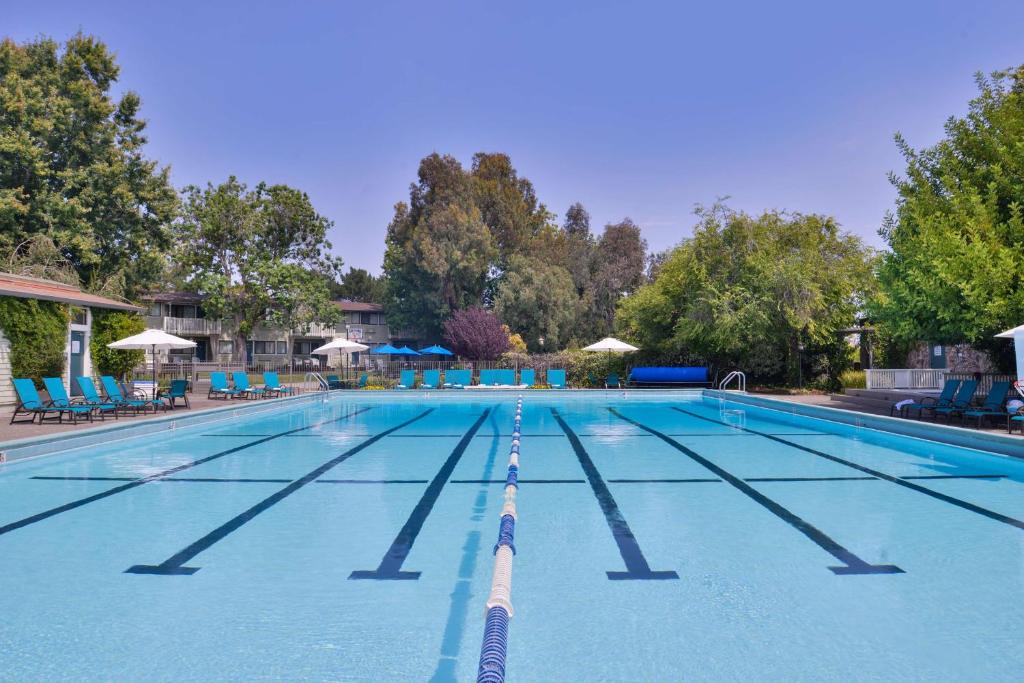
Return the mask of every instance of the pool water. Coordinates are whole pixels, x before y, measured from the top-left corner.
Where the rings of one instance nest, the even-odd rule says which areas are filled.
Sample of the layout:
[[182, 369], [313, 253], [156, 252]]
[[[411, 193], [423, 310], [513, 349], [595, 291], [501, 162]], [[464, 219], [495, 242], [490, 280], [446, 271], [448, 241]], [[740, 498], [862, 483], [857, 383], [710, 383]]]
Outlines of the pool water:
[[[509, 681], [636, 681], [1019, 680], [1024, 663], [1024, 463], [1008, 458], [720, 401], [697, 393], [655, 394], [525, 392], [508, 669]], [[283, 406], [280, 411], [192, 427], [3, 466], [0, 470], [0, 676], [3, 680], [148, 681], [469, 681], [475, 678], [516, 395], [463, 392], [380, 394], [366, 392]]]

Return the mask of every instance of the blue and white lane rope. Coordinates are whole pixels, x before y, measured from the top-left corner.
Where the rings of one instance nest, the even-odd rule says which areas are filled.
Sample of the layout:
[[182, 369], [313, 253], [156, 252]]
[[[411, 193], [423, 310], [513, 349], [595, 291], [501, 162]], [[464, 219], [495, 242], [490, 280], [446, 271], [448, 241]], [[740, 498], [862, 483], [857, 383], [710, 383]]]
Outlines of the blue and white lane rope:
[[516, 502], [521, 431], [522, 401], [521, 395], [517, 400], [511, 446], [498, 539], [494, 548], [495, 560], [491, 589], [486, 606], [486, 621], [477, 677], [477, 683], [502, 683], [505, 679], [505, 668], [507, 649], [508, 623], [513, 613], [511, 602], [511, 579], [512, 561], [515, 554], [514, 539], [515, 524], [517, 519]]

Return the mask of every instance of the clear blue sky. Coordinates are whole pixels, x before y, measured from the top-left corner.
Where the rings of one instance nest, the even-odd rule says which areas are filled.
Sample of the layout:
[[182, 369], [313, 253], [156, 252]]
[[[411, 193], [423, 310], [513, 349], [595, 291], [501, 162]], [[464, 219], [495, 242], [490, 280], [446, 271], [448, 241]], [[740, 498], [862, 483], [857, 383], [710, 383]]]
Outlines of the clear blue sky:
[[895, 196], [885, 174], [902, 167], [891, 136], [899, 130], [918, 148], [938, 140], [946, 116], [962, 112], [974, 92], [973, 75], [1024, 62], [1024, 2], [717, 2], [413, 2], [63, 2], [4, 2], [0, 32], [21, 41], [42, 34], [62, 39], [79, 29], [97, 35], [117, 52], [122, 69], [121, 87], [139, 91], [149, 126], [149, 155], [171, 166], [175, 186], [221, 180], [233, 173], [248, 182], [285, 182], [309, 192], [317, 209], [336, 223], [332, 241], [348, 264], [379, 271], [385, 230], [394, 203], [405, 198], [420, 158], [433, 151], [453, 154], [467, 164], [474, 151], [504, 151], [559, 219], [572, 201], [584, 202], [596, 226], [630, 216], [641, 225], [652, 249], [666, 248], [691, 233], [693, 205], [729, 195], [732, 206], [750, 211], [773, 208], [832, 214], [848, 229], [879, 245], [876, 230]]

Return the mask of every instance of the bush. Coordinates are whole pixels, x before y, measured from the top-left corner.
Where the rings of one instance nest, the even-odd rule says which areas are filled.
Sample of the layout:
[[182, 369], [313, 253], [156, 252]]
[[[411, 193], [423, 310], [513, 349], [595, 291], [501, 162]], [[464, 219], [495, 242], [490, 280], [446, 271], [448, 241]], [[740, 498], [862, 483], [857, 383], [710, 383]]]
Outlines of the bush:
[[121, 350], [108, 348], [107, 344], [122, 338], [140, 333], [146, 329], [142, 316], [134, 313], [93, 309], [90, 350], [93, 362], [98, 373], [122, 378], [134, 368], [145, 361], [145, 350]]
[[9, 297], [0, 297], [0, 328], [11, 343], [11, 371], [14, 378], [30, 378], [38, 384], [43, 377], [59, 377], [63, 375], [70, 314], [67, 305], [55, 302]]
[[862, 371], [849, 370], [841, 374], [840, 378], [841, 384], [843, 389], [856, 388], [866, 388], [866, 373]]

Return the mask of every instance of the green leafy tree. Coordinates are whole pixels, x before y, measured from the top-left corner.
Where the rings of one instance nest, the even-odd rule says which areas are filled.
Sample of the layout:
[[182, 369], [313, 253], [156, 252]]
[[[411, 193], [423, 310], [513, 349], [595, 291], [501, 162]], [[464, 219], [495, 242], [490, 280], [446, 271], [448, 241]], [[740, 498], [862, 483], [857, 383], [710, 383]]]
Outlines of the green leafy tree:
[[541, 234], [551, 221], [551, 215], [538, 200], [532, 183], [527, 179], [519, 176], [508, 155], [500, 153], [476, 153], [473, 158], [472, 167], [469, 175], [473, 192], [473, 201], [481, 213], [482, 220], [491, 233], [496, 249], [496, 268], [504, 271], [512, 257], [526, 252], [534, 238]]
[[613, 331], [616, 307], [623, 298], [632, 293], [645, 282], [646, 242], [642, 238], [640, 228], [628, 218], [619, 223], [606, 225], [604, 232], [594, 247], [591, 265], [591, 280], [582, 300], [583, 314], [580, 324], [581, 334], [595, 339], [606, 336]]
[[907, 164], [904, 177], [891, 177], [898, 192], [897, 206], [880, 231], [892, 250], [883, 257], [878, 273], [880, 290], [869, 309], [890, 342], [903, 346], [913, 342], [968, 343], [991, 352], [998, 365], [1011, 366], [1012, 346], [992, 336], [1024, 320], [1024, 214], [1024, 69], [1018, 69], [995, 73], [991, 78], [977, 77], [979, 95], [970, 102], [967, 116], [947, 120], [944, 139], [932, 147], [917, 152], [900, 135], [895, 138]]
[[131, 350], [111, 349], [106, 346], [114, 341], [143, 332], [145, 328], [145, 322], [141, 315], [134, 313], [93, 308], [92, 313], [92, 323], [90, 341], [91, 358], [99, 373], [119, 377], [123, 377], [134, 368], [145, 361], [145, 350]]
[[340, 314], [330, 297], [329, 281], [337, 277], [342, 261], [330, 254], [331, 245], [326, 236], [332, 222], [316, 212], [306, 194], [286, 186], [260, 184], [250, 191], [233, 176], [221, 185], [186, 188], [183, 217], [177, 228], [179, 245], [178, 260], [189, 275], [190, 288], [206, 296], [204, 307], [210, 317], [232, 318], [238, 323], [237, 346], [242, 359], [246, 360], [246, 342], [258, 324], [287, 329], [303, 328], [313, 322], [336, 324]]
[[594, 239], [590, 230], [590, 217], [583, 205], [577, 202], [570, 206], [566, 213], [562, 230], [566, 237], [567, 251], [565, 265], [571, 275], [578, 294], [581, 298], [591, 288], [592, 276], [592, 264], [595, 246]]
[[620, 302], [617, 323], [623, 334], [642, 348], [641, 355], [669, 362], [702, 360], [718, 367], [738, 367], [762, 380], [795, 383], [803, 368], [805, 375], [823, 375], [835, 382], [849, 360], [848, 345], [840, 330], [851, 326], [867, 295], [873, 291], [873, 254], [857, 237], [841, 231], [830, 217], [770, 212], [754, 217], [717, 206], [698, 211], [699, 221], [692, 238], [673, 250], [659, 267], [654, 281]]
[[0, 255], [20, 251], [38, 234], [50, 238], [76, 270], [84, 286], [93, 291], [132, 294], [150, 285], [164, 265], [160, 252], [170, 246], [168, 226], [175, 213], [177, 197], [168, 180], [168, 170], [145, 158], [145, 122], [139, 118], [140, 95], [128, 90], [116, 100], [111, 94], [120, 74], [114, 56], [102, 42], [79, 33], [62, 45], [45, 38], [18, 44], [8, 38], [0, 42]]
[[[514, 256], [497, 292], [494, 310], [501, 320], [523, 337], [529, 350], [537, 351], [562, 348], [573, 336], [578, 300], [571, 276], [565, 268], [522, 256]], [[540, 344], [540, 338], [544, 338], [544, 344]]]
[[348, 272], [344, 275], [340, 284], [332, 280], [331, 294], [333, 299], [346, 299], [354, 301], [376, 303], [384, 303], [386, 296], [386, 284], [383, 277], [376, 277], [364, 269], [356, 268], [350, 268]]
[[68, 306], [58, 302], [0, 296], [0, 329], [10, 342], [10, 359], [11, 373], [14, 378], [31, 378], [39, 385], [44, 377], [61, 377], [65, 364], [66, 338], [70, 317]]

